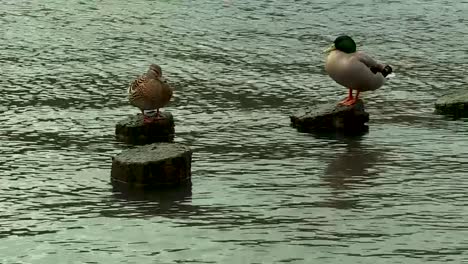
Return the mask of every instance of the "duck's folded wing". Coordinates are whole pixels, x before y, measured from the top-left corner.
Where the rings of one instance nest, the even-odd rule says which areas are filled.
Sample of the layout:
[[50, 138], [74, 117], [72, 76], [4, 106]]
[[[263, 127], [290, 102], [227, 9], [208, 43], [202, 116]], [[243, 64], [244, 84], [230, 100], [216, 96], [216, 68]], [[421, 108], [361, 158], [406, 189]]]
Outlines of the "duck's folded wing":
[[368, 55], [362, 52], [356, 52], [355, 56], [358, 60], [366, 65], [371, 71], [375, 73], [380, 72], [384, 69], [385, 66], [384, 65], [379, 63], [372, 58]]
[[147, 80], [146, 76], [142, 75], [143, 76], [140, 76], [130, 83], [129, 87], [128, 88], [128, 93], [133, 93], [140, 88], [140, 86], [144, 85], [147, 81]]

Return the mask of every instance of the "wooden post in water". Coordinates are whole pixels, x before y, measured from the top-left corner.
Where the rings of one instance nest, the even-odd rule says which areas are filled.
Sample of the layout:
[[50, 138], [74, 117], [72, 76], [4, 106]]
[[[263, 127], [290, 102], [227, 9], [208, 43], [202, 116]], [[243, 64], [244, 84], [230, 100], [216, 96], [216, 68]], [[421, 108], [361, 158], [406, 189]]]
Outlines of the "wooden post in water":
[[366, 124], [369, 120], [369, 115], [365, 110], [363, 100], [358, 100], [357, 103], [351, 106], [347, 106], [337, 105], [337, 103], [326, 103], [313, 106], [294, 114], [290, 116], [291, 125], [301, 132], [325, 132], [340, 131], [344, 133], [358, 133], [365, 132], [369, 129]]
[[174, 120], [172, 115], [167, 112], [161, 112], [161, 118], [148, 123], [144, 123], [142, 114], [131, 116], [123, 120], [116, 125], [115, 131], [117, 139], [133, 145], [130, 149], [124, 150], [119, 154], [112, 158], [111, 182], [120, 189], [158, 189], [171, 187], [191, 185], [191, 162], [192, 152], [188, 146], [176, 143], [172, 143], [174, 138]]
[[112, 159], [111, 182], [121, 185], [125, 184], [132, 188], [155, 188], [181, 186], [191, 184], [191, 164], [192, 152], [187, 146], [176, 143], [154, 143], [146, 145], [139, 146], [123, 151]]
[[459, 92], [450, 94], [443, 96], [436, 101], [435, 106], [435, 112], [439, 114], [443, 114], [457, 118], [464, 117], [468, 117], [468, 90], [464, 90]]
[[117, 123], [115, 129], [115, 133], [118, 140], [133, 144], [147, 144], [157, 142], [173, 142], [175, 132], [174, 127], [174, 120], [172, 114], [168, 112], [161, 112], [161, 119], [150, 123], [144, 123], [142, 114], [138, 114], [133, 116], [130, 116]]

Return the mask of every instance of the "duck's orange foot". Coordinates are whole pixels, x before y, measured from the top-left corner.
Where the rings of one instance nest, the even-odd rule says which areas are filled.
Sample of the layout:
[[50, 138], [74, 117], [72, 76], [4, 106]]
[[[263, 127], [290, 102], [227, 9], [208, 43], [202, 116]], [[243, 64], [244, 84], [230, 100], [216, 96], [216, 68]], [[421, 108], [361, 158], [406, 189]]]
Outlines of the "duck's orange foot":
[[144, 116], [143, 121], [144, 124], [148, 124], [153, 122], [153, 118], [154, 117]]
[[354, 99], [352, 97], [348, 97], [338, 103], [339, 105], [343, 105], [348, 102]]
[[158, 108], [156, 112], [150, 112], [149, 115], [146, 115], [143, 113], [144, 118], [143, 121], [146, 124], [157, 122], [161, 120], [167, 119], [162, 115]]
[[348, 106], [350, 106], [356, 104], [358, 100], [355, 96], [354, 98], [351, 98], [343, 101], [339, 103], [339, 105]]

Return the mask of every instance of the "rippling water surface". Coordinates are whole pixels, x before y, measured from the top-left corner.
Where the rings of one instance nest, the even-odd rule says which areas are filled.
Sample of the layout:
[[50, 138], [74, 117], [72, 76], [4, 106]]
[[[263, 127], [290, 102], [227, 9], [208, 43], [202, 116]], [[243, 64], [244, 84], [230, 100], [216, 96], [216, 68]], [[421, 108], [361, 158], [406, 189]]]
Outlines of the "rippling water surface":
[[[257, 0], [156, 1], [142, 0], [116, 1], [2, 0], [0, 4], [0, 154], [0, 263], [393, 263], [463, 263], [468, 260], [468, 178], [468, 122], [433, 115], [433, 102], [443, 94], [467, 88], [468, 37], [468, 2], [435, 0], [279, 1]], [[159, 63], [175, 88], [175, 98], [167, 108], [176, 118], [176, 140], [194, 148], [192, 189], [152, 195], [121, 194], [109, 184], [111, 157], [128, 146], [114, 141], [114, 125], [125, 116], [139, 112], [126, 102], [126, 86], [152, 62]], [[371, 118], [369, 134], [356, 138], [302, 134], [289, 126], [289, 114], [315, 103], [337, 101], [346, 95], [346, 90], [334, 83], [324, 72], [322, 51], [338, 34], [351, 34], [361, 47], [380, 60], [392, 65], [397, 77], [381, 89], [363, 95]]]

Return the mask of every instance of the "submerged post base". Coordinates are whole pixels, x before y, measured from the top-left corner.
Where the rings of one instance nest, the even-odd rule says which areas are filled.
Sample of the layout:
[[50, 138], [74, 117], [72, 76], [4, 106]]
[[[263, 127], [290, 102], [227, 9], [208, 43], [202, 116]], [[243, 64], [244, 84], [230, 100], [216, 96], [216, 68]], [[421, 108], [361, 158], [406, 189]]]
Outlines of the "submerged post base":
[[326, 103], [310, 107], [295, 114], [290, 116], [291, 125], [301, 132], [315, 132], [338, 131], [353, 133], [357, 133], [369, 130], [366, 124], [369, 120], [369, 114], [365, 111], [363, 101], [358, 99], [357, 103], [351, 106], [347, 106], [337, 105], [337, 103]]
[[161, 119], [148, 123], [144, 123], [144, 118], [142, 114], [127, 117], [127, 118], [117, 123], [115, 130], [116, 136], [118, 140], [133, 144], [145, 144], [159, 142], [172, 142], [174, 138], [174, 120], [172, 114], [168, 112], [161, 112]]
[[442, 97], [437, 100], [435, 104], [435, 112], [439, 114], [443, 114], [457, 118], [464, 117], [468, 117], [468, 90], [464, 90], [457, 93], [449, 94]]

